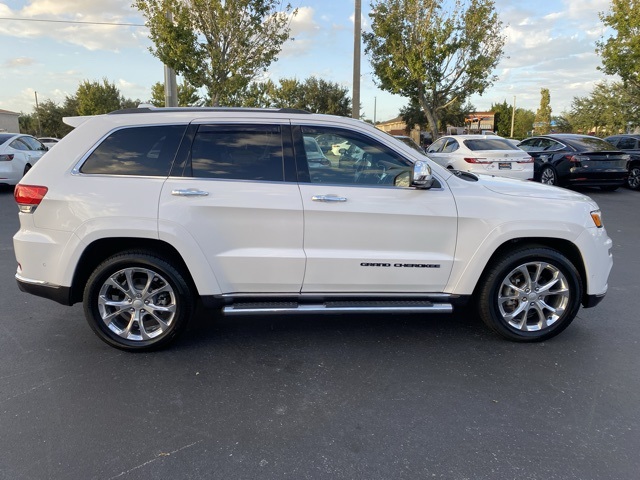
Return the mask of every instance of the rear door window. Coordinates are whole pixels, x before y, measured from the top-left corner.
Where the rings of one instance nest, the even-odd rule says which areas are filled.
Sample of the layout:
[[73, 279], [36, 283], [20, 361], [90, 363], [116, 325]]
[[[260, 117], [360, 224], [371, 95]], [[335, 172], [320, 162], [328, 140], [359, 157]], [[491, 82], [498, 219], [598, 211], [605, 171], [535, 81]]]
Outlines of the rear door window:
[[112, 132], [89, 156], [80, 169], [80, 173], [87, 174], [127, 175], [144, 176], [168, 176], [172, 163], [186, 127], [185, 125], [163, 125], [125, 128]]
[[284, 158], [281, 126], [274, 125], [201, 125], [198, 129], [192, 145], [190, 167], [184, 175], [199, 178], [228, 179], [262, 181], [284, 181]]

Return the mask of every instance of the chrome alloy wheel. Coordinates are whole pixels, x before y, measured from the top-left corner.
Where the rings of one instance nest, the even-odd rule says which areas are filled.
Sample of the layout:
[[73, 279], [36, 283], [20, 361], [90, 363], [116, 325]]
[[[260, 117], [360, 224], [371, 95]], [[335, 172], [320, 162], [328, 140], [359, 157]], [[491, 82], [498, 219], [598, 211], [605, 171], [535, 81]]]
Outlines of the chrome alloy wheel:
[[524, 264], [515, 268], [504, 278], [498, 291], [498, 303], [499, 311], [506, 323], [515, 329], [521, 331], [539, 331], [549, 327], [559, 320], [565, 311], [571, 299], [569, 284], [564, 274], [554, 265], [539, 261]]
[[541, 175], [541, 183], [551, 185], [556, 185], [557, 183], [556, 176], [554, 170], [551, 168], [546, 168], [542, 170]]
[[177, 309], [175, 292], [167, 280], [154, 271], [144, 268], [135, 267], [122, 269], [111, 275], [100, 288], [98, 302], [98, 311], [103, 322], [113, 333], [125, 339], [135, 341], [143, 341], [157, 338], [167, 331], [175, 318]]
[[640, 166], [635, 166], [630, 169], [629, 173], [628, 182], [628, 187], [634, 190], [636, 190], [640, 189]]

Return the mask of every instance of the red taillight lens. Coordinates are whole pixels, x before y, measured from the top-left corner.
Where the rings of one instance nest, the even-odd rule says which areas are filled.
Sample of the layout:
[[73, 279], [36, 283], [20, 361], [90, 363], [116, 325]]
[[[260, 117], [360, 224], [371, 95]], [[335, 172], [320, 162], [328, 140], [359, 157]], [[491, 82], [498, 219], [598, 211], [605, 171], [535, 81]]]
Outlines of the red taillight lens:
[[529, 159], [519, 160], [516, 162], [520, 164], [532, 163], [534, 162], [534, 161], [532, 157], [527, 158]]
[[14, 197], [19, 206], [21, 212], [26, 213], [32, 213], [41, 202], [48, 190], [48, 188], [44, 186], [35, 186], [18, 184], [15, 188], [14, 193]]
[[14, 157], [14, 154], [4, 154], [0, 155], [0, 161], [12, 161]]
[[487, 161], [486, 158], [481, 158], [465, 157], [464, 160], [465, 162], [473, 164], [486, 164], [491, 163], [491, 161]]

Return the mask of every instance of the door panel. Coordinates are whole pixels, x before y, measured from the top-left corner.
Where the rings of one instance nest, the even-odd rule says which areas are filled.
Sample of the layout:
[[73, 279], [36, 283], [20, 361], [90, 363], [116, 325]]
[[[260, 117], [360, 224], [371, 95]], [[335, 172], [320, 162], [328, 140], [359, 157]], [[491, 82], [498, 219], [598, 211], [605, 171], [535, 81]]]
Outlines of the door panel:
[[289, 127], [277, 125], [231, 125], [227, 122], [223, 125], [200, 125], [195, 135], [183, 177], [169, 177], [162, 190], [159, 214], [160, 222], [176, 223], [191, 235], [204, 253], [211, 268], [217, 277], [222, 293], [299, 293], [304, 273], [305, 258], [303, 248], [303, 218], [300, 194], [297, 184], [284, 182], [283, 161], [293, 161]]

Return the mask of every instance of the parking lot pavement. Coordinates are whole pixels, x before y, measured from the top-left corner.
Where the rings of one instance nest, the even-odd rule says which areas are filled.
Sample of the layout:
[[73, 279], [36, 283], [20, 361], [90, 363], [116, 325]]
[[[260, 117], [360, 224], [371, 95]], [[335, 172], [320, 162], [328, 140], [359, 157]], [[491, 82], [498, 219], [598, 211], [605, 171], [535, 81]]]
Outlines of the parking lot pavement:
[[86, 325], [81, 306], [66, 307], [19, 292], [13, 277], [15, 270], [11, 239], [19, 223], [10, 190], [0, 192], [0, 479], [401, 479], [436, 478], [459, 479], [633, 479], [640, 470], [640, 360], [639, 283], [640, 193], [623, 190], [611, 193], [585, 189], [601, 206], [606, 227], [614, 242], [615, 263], [607, 298], [595, 309], [582, 309], [573, 324], [557, 338], [533, 346], [509, 343], [488, 332], [473, 315], [419, 317], [414, 315], [212, 319], [211, 312], [203, 312], [187, 334], [168, 350], [149, 354], [126, 354], [104, 345]]

